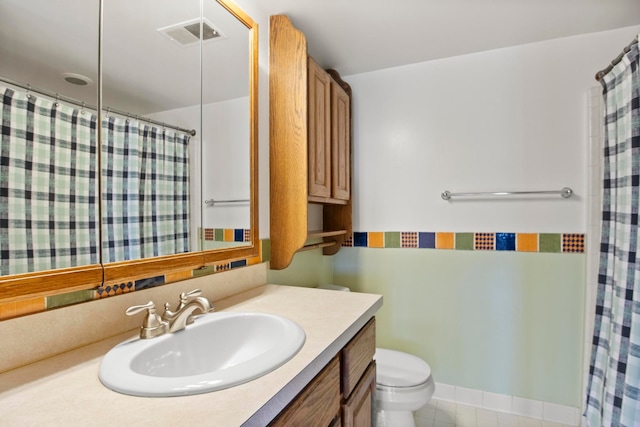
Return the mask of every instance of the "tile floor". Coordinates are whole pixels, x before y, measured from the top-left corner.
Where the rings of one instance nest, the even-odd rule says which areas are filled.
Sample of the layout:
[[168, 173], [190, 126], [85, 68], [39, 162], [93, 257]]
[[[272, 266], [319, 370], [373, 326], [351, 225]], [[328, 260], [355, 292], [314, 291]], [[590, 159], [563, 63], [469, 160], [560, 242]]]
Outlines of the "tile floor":
[[417, 427], [570, 427], [562, 424], [488, 410], [441, 400], [433, 399], [425, 407], [415, 413], [415, 418]]

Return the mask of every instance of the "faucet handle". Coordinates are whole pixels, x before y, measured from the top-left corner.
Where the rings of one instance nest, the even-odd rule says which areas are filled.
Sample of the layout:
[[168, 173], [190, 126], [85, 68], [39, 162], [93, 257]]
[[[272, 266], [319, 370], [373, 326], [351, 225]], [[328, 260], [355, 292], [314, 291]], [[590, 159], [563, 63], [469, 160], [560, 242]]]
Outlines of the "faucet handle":
[[151, 300], [146, 304], [129, 307], [125, 312], [125, 315], [132, 316], [141, 312], [147, 309], [147, 314], [141, 327], [140, 334], [140, 338], [143, 339], [153, 338], [161, 335], [167, 332], [167, 323], [162, 321], [160, 317], [156, 312], [155, 305]]
[[155, 304], [151, 301], [150, 300], [147, 304], [134, 306], [129, 307], [125, 312], [126, 315], [131, 316], [132, 316], [141, 312], [145, 310], [155, 310]]
[[180, 303], [182, 304], [186, 304], [189, 299], [195, 297], [197, 297], [201, 295], [201, 290], [199, 289], [195, 289], [191, 291], [186, 293], [184, 293], [184, 292], [180, 294]]

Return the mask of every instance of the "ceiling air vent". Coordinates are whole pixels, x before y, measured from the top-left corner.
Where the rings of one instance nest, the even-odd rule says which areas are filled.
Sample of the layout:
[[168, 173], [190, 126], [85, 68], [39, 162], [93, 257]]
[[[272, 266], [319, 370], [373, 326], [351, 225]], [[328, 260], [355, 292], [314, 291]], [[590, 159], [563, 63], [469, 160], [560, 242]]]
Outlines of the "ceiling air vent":
[[[182, 46], [187, 46], [196, 44], [200, 39], [200, 18], [169, 26], [158, 29], [157, 31]], [[227, 38], [224, 34], [213, 26], [214, 25], [205, 18], [202, 23], [203, 42]]]

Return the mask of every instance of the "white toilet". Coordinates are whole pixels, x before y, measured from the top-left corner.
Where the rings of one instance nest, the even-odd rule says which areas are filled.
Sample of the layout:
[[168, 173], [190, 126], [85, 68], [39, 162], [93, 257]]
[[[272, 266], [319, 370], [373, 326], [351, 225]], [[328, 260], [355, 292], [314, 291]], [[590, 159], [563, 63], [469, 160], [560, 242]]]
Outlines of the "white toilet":
[[377, 348], [375, 355], [377, 380], [375, 398], [375, 410], [374, 419], [377, 427], [415, 427], [414, 412], [426, 405], [433, 395], [435, 390], [435, 385], [429, 365], [423, 360], [413, 355], [389, 349]]
[[[374, 358], [376, 362], [376, 385], [374, 413], [374, 422], [377, 427], [415, 427], [414, 412], [426, 405], [433, 396], [435, 389], [435, 383], [431, 375], [431, 369], [425, 361], [416, 356], [403, 352], [381, 348], [377, 348]], [[349, 292], [350, 288], [334, 285], [322, 285], [318, 288]]]

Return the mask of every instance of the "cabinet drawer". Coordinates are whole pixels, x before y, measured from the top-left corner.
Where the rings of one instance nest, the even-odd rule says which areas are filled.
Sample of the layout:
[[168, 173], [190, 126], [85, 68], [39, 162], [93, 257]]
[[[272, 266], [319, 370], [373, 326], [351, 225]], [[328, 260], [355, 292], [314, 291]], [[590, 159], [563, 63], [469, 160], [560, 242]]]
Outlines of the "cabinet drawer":
[[344, 348], [342, 352], [342, 393], [345, 399], [349, 397], [372, 360], [375, 353], [375, 318], [372, 318]]
[[340, 394], [340, 366], [339, 357], [336, 357], [326, 366], [276, 419], [270, 426], [289, 426], [296, 427], [300, 426], [317, 427], [325, 427], [330, 425], [340, 410], [341, 397]]

